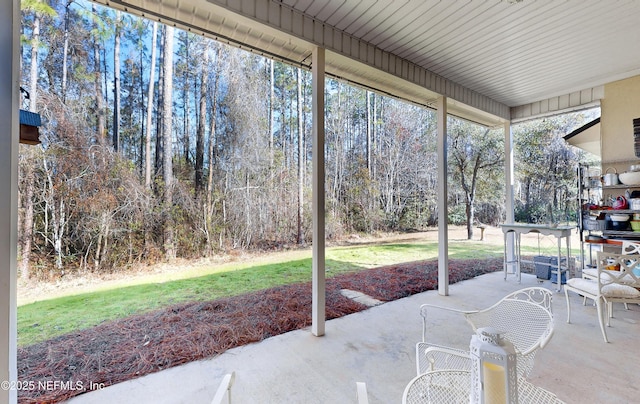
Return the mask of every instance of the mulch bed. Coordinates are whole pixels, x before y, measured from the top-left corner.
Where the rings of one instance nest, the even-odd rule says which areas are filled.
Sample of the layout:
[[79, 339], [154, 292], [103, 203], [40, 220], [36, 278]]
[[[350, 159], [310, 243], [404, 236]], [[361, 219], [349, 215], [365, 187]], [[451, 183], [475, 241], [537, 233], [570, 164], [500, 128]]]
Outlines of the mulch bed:
[[[104, 387], [195, 360], [212, 357], [234, 347], [261, 341], [266, 338], [311, 325], [311, 282], [273, 288], [240, 296], [209, 301], [175, 305], [164, 309], [102, 324], [98, 326], [18, 349], [18, 378], [24, 388], [18, 392], [18, 402], [23, 403], [52, 403], [62, 401], [100, 386]], [[331, 319], [364, 310], [368, 308], [341, 295], [340, 289], [356, 290], [383, 301], [390, 301], [437, 288], [437, 261], [420, 261], [343, 274], [327, 280], [326, 295], [326, 318]], [[450, 284], [502, 269], [503, 259], [485, 260], [450, 260]]]

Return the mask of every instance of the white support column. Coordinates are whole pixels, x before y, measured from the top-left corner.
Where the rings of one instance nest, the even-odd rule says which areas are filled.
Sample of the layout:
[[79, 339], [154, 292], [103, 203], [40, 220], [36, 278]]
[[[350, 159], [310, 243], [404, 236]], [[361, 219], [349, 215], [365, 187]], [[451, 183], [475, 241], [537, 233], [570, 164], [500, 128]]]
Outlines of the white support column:
[[312, 333], [316, 336], [322, 336], [325, 332], [326, 290], [325, 267], [325, 146], [324, 106], [325, 74], [325, 48], [315, 47], [312, 56], [312, 97], [313, 131], [312, 158], [313, 162], [312, 185], [313, 244], [312, 251]]
[[[19, 105], [18, 101], [19, 83], [18, 55], [19, 48], [20, 4], [19, 0], [6, 0], [0, 2], [0, 54], [4, 55], [0, 65], [0, 382], [17, 381], [16, 291], [17, 271], [17, 191], [19, 128]], [[0, 388], [0, 403], [17, 403], [17, 393], [15, 389], [11, 390]]]
[[438, 136], [437, 151], [438, 161], [437, 165], [438, 175], [438, 293], [444, 296], [448, 295], [449, 278], [448, 261], [448, 207], [447, 154], [448, 150], [447, 141], [447, 100], [445, 96], [440, 96], [437, 101], [437, 126]]
[[[506, 193], [505, 198], [505, 206], [506, 212], [505, 223], [510, 224], [514, 223], [515, 218], [514, 209], [514, 168], [513, 145], [513, 135], [511, 131], [511, 125], [508, 120], [504, 125], [505, 178], [505, 189]], [[505, 246], [506, 262], [513, 262], [515, 257], [514, 242], [515, 233], [511, 232], [505, 236]], [[515, 266], [513, 270], [515, 271]]]

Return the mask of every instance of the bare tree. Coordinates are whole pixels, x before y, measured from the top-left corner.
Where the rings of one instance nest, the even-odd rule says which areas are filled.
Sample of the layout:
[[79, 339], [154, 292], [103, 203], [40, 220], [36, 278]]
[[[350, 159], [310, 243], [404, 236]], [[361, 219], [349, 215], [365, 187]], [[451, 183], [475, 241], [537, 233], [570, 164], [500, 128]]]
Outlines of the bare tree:
[[[24, 212], [23, 221], [21, 227], [22, 232], [20, 249], [21, 253], [21, 261], [20, 263], [21, 275], [24, 279], [30, 278], [30, 263], [33, 234], [33, 229], [34, 209], [33, 202], [35, 186], [34, 181], [34, 170], [35, 160], [33, 157], [33, 152], [30, 150], [25, 152], [24, 157], [25, 162], [20, 167], [25, 193], [21, 197], [20, 201], [24, 208]], [[39, 60], [38, 55], [41, 44], [40, 29], [43, 16], [56, 16], [55, 11], [44, 2], [37, 0], [27, 0], [22, 3], [22, 7], [27, 11], [33, 13], [33, 22], [30, 42], [31, 48], [30, 63], [29, 86], [29, 109], [35, 113], [38, 109], [38, 82]]]
[[301, 68], [297, 68], [297, 109], [298, 131], [298, 150], [297, 157], [298, 177], [297, 230], [297, 243], [301, 245], [304, 241], [303, 226], [304, 202], [304, 133], [303, 110], [302, 77], [302, 72]]
[[483, 130], [476, 125], [473, 126], [464, 122], [459, 122], [450, 129], [450, 149], [451, 161], [454, 172], [454, 179], [458, 181], [464, 193], [467, 231], [468, 240], [473, 238], [473, 227], [475, 220], [475, 212], [476, 192], [482, 173], [487, 171], [500, 169], [503, 164], [502, 145], [501, 138], [489, 130]]
[[158, 24], [155, 20], [152, 28], [151, 58], [150, 73], [149, 78], [148, 93], [146, 111], [146, 123], [145, 146], [145, 186], [149, 191], [151, 188], [151, 139], [152, 123], [154, 99], [155, 72], [156, 64], [157, 34]]
[[120, 149], [120, 124], [121, 102], [121, 74], [120, 49], [122, 26], [122, 16], [120, 10], [116, 11], [115, 26], [114, 49], [114, 94], [113, 139], [112, 139], [114, 149], [117, 153]]
[[20, 269], [22, 278], [27, 280], [30, 276], [30, 262], [33, 236], [34, 216], [34, 205], [33, 201], [35, 188], [35, 176], [34, 172], [36, 161], [35, 152], [32, 147], [21, 149], [20, 157], [21, 161], [20, 166], [20, 180], [23, 185], [23, 194], [21, 194], [20, 202], [24, 207], [24, 211], [23, 220], [21, 224], [20, 250], [21, 254]]
[[[214, 209], [214, 171], [216, 159], [216, 126], [218, 98], [218, 92], [221, 68], [220, 47], [216, 45], [213, 60], [215, 64], [214, 75], [213, 92], [211, 98], [210, 129], [208, 148], [208, 159], [209, 165], [208, 170], [206, 194], [204, 210], [204, 226], [206, 242], [205, 248], [207, 255], [211, 255], [213, 251], [213, 239], [212, 235], [213, 231]], [[223, 243], [224, 232], [220, 231], [219, 244], [221, 247]], [[225, 213], [223, 208], [223, 216]], [[225, 218], [223, 217], [223, 223]]]
[[372, 177], [372, 140], [373, 122], [371, 101], [371, 97], [373, 93], [367, 90], [366, 93], [366, 132], [366, 159], [367, 169], [370, 177]]
[[63, 35], [64, 39], [63, 48], [63, 57], [62, 80], [62, 85], [61, 92], [63, 103], [66, 99], [67, 82], [68, 70], [68, 59], [69, 37], [69, 24], [70, 18], [69, 14], [70, 10], [70, 6], [74, 0], [67, 0], [66, 5], [65, 3], [64, 31]]
[[97, 19], [97, 11], [95, 3], [92, 6], [92, 14], [95, 18], [94, 23], [93, 53], [93, 79], [95, 99], [95, 106], [97, 118], [97, 136], [100, 142], [103, 140], [106, 134], [105, 112], [104, 107], [105, 102], [103, 93], [102, 82], [100, 47], [100, 41], [98, 32], [100, 31], [99, 25]]
[[204, 188], [204, 147], [206, 131], [207, 105], [209, 66], [209, 47], [204, 45], [200, 67], [201, 67], [200, 76], [201, 76], [199, 104], [199, 109], [198, 124], [196, 136], [196, 148], [195, 171], [195, 195], [197, 199]]
[[164, 35], [165, 37], [163, 51], [163, 105], [162, 109], [163, 133], [163, 169], [164, 191], [163, 203], [164, 221], [164, 248], [166, 258], [170, 260], [175, 258], [176, 254], [174, 242], [174, 235], [172, 211], [173, 205], [173, 169], [172, 160], [173, 156], [172, 143], [173, 128], [172, 124], [173, 112], [172, 108], [173, 54], [173, 46], [174, 28], [170, 26], [166, 26]]
[[274, 61], [272, 58], [269, 63], [270, 77], [269, 117], [269, 145], [270, 167], [273, 168], [274, 160], [274, 142], [275, 120], [275, 105], [274, 107], [275, 99], [275, 72]]

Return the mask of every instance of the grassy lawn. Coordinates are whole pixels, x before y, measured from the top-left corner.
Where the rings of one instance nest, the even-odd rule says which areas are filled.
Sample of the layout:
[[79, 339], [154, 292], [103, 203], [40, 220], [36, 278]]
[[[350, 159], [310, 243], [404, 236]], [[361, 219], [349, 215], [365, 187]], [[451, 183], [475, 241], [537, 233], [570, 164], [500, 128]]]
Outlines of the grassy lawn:
[[[94, 291], [48, 299], [18, 306], [18, 342], [20, 346], [30, 345], [63, 334], [97, 325], [103, 322], [145, 312], [178, 303], [209, 300], [236, 295], [280, 285], [311, 281], [311, 250], [296, 250], [252, 263], [235, 262], [212, 266], [204, 266], [154, 275], [130, 282], [125, 279], [104, 289], [97, 286]], [[341, 273], [355, 271], [392, 264], [437, 258], [438, 242], [413, 240], [406, 242], [328, 248], [326, 254], [326, 268], [328, 277]], [[450, 257], [454, 259], [498, 257], [503, 255], [503, 246], [479, 242], [462, 241], [449, 243]], [[537, 255], [538, 250], [523, 247], [523, 252], [531, 251]]]

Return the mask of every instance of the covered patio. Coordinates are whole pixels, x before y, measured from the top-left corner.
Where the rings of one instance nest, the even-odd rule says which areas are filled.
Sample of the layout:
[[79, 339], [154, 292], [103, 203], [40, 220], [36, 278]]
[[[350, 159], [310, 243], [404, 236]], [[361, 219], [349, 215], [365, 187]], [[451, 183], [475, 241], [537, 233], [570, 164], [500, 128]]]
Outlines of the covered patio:
[[[421, 337], [421, 319], [418, 308], [423, 302], [467, 309], [480, 309], [491, 305], [510, 292], [528, 286], [553, 287], [548, 280], [540, 285], [534, 275], [524, 274], [520, 285], [511, 275], [505, 282], [501, 271], [451, 285], [449, 297], [441, 296], [434, 290], [380, 305], [361, 312], [326, 322], [326, 338], [316, 338], [306, 329], [275, 336], [259, 343], [230, 350], [217, 357], [187, 364], [79, 396], [69, 401], [71, 404], [129, 402], [178, 403], [210, 403], [224, 374], [235, 371], [236, 378], [231, 390], [233, 403], [356, 403], [356, 382], [366, 382], [370, 403], [399, 403], [405, 386], [415, 375], [415, 344]], [[632, 370], [637, 369], [637, 357], [634, 353], [640, 328], [640, 307], [634, 304], [628, 311], [617, 305], [609, 332], [611, 343], [605, 343], [600, 334], [594, 306], [582, 306], [582, 299], [572, 294], [572, 323], [567, 325], [564, 293], [554, 293], [553, 308], [555, 319], [555, 332], [550, 342], [536, 357], [536, 363], [529, 381], [552, 392], [567, 403], [597, 402], [602, 403], [636, 403], [639, 392]], [[468, 348], [471, 335], [470, 326], [460, 317], [434, 312], [430, 329], [434, 339], [462, 348]]]
[[[555, 2], [550, 0], [468, 1], [385, 1], [169, 0], [97, 0], [106, 5], [140, 15], [311, 70], [314, 78], [313, 119], [313, 188], [314, 307], [312, 331], [303, 330], [276, 337], [262, 343], [232, 350], [214, 359], [190, 364], [79, 397], [72, 402], [208, 402], [225, 372], [236, 371], [237, 379], [233, 391], [236, 402], [355, 402], [355, 381], [366, 381], [372, 402], [398, 402], [405, 384], [415, 374], [413, 345], [420, 337], [419, 304], [428, 301], [465, 308], [484, 308], [511, 291], [537, 282], [526, 275], [521, 285], [494, 274], [450, 286], [448, 280], [446, 118], [449, 114], [490, 127], [503, 128], [505, 136], [506, 223], [513, 222], [514, 177], [511, 125], [524, 120], [599, 106], [602, 110], [602, 159], [622, 162], [633, 159], [631, 124], [640, 104], [640, 54], [636, 48], [640, 35], [640, 2], [620, 1], [613, 5], [598, 0]], [[439, 293], [430, 292], [386, 304], [324, 324], [324, 116], [323, 99], [325, 74], [438, 111], [438, 167], [440, 248]], [[568, 402], [634, 402], [639, 392], [631, 371], [637, 369], [635, 350], [640, 313], [636, 305], [629, 311], [616, 310], [617, 317], [610, 332], [611, 344], [604, 344], [598, 331], [594, 307], [576, 307], [572, 326], [566, 324], [563, 295], [555, 294], [556, 335], [538, 358], [532, 381]], [[0, 380], [16, 380], [17, 187], [20, 1], [10, 0], [0, 5], [0, 52], [8, 57], [0, 65], [0, 186], [3, 190], [0, 204]], [[464, 321], [457, 325], [444, 318], [434, 318], [434, 330], [451, 345], [468, 346], [470, 332]], [[16, 390], [1, 390], [0, 403], [16, 403]]]

